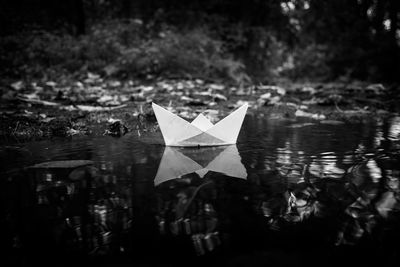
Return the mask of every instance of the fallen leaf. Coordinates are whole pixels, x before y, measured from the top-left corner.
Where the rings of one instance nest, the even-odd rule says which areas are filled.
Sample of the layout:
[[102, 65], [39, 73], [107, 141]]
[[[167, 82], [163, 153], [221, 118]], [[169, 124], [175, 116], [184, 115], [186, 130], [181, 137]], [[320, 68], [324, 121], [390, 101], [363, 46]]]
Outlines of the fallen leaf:
[[110, 87], [115, 87], [113, 88], [117, 87], [120, 87], [121, 86], [121, 82], [119, 81], [110, 81], [109, 84]]
[[48, 169], [53, 168], [74, 168], [83, 166], [90, 165], [94, 164], [94, 162], [90, 160], [68, 160], [64, 161], [52, 161], [40, 163], [29, 167], [30, 168], [36, 168], [34, 169], [44, 168]]
[[294, 124], [287, 126], [289, 128], [299, 128], [309, 126], [316, 125], [313, 123], [298, 123]]
[[210, 84], [209, 87], [210, 88], [214, 90], [224, 90], [225, 88], [225, 86], [223, 85], [214, 84]]
[[47, 106], [58, 106], [61, 104], [54, 102], [53, 102], [37, 99], [32, 98], [30, 99], [28, 98], [16, 97], [20, 100], [25, 102], [29, 102], [29, 103], [42, 105]]
[[365, 92], [370, 95], [379, 95], [383, 94], [386, 89], [385, 88], [382, 84], [370, 84], [365, 88]]
[[200, 85], [203, 85], [204, 83], [204, 81], [200, 79], [196, 79], [195, 82]]
[[311, 113], [303, 111], [299, 109], [297, 111], [296, 109], [295, 116], [300, 117], [306, 117], [319, 120], [323, 120], [327, 117], [325, 115], [321, 114]]
[[50, 87], [55, 87], [57, 84], [55, 82], [51, 81], [48, 81], [44, 84]]
[[71, 106], [73, 105], [67, 106], [62, 106], [61, 109], [64, 109], [69, 111], [78, 110], [90, 112], [99, 111], [107, 111], [122, 108], [128, 106], [125, 104], [122, 105], [109, 107], [94, 106], [82, 105]]
[[279, 94], [281, 95], [285, 95], [286, 94], [286, 90], [284, 88], [277, 86], [266, 85], [263, 85], [256, 87], [260, 90], [270, 90], [274, 91]]
[[71, 128], [70, 127], [67, 131], [67, 135], [71, 136], [76, 135], [82, 133], [81, 131]]
[[258, 98], [265, 100], [272, 98], [271, 97], [271, 93], [266, 93], [262, 95]]
[[19, 81], [15, 82], [10, 85], [14, 90], [18, 91], [25, 87], [25, 85], [23, 81]]
[[301, 88], [301, 92], [303, 92], [308, 93], [312, 95], [316, 93], [316, 89], [312, 88], [314, 87], [304, 86], [306, 87]]
[[220, 94], [215, 94], [214, 97], [214, 101], [218, 101], [222, 100], [223, 101], [227, 101], [227, 99], [224, 95]]
[[112, 96], [108, 95], [104, 95], [100, 97], [97, 101], [99, 103], [104, 103], [110, 101], [112, 101], [114, 98]]

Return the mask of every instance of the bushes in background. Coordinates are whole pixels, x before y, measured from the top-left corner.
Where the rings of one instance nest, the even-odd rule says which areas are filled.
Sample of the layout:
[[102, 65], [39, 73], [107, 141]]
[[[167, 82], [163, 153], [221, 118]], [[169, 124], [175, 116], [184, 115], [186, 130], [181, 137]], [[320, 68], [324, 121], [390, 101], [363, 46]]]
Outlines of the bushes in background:
[[[275, 79], [286, 78], [293, 80], [331, 80], [341, 76], [352, 76], [355, 71], [361, 72], [365, 67], [365, 77], [372, 76], [370, 65], [360, 62], [357, 68], [345, 68], [341, 66], [352, 66], [362, 57], [355, 53], [346, 53], [342, 56], [337, 56], [338, 52], [328, 45], [314, 42], [302, 43], [291, 46], [281, 40], [272, 32], [262, 27], [244, 27], [241, 23], [235, 24], [220, 20], [209, 21], [201, 27], [195, 26], [182, 29], [164, 22], [156, 23], [152, 21], [145, 23], [141, 20], [134, 19], [130, 20], [107, 20], [96, 24], [84, 35], [74, 36], [65, 32], [52, 32], [41, 30], [32, 30], [0, 38], [0, 72], [2, 76], [17, 78], [28, 77], [45, 77], [49, 79], [56, 79], [62, 75], [78, 75], [89, 71], [118, 78], [168, 77], [193, 77], [226, 79], [239, 84], [249, 82], [274, 82]], [[339, 62], [351, 56], [355, 58], [348, 62]]]
[[150, 75], [164, 75], [224, 78], [235, 79], [237, 74], [244, 71], [244, 65], [233, 57], [225, 48], [224, 44], [217, 36], [213, 36], [206, 28], [196, 28], [183, 31], [170, 26], [164, 26], [155, 31], [151, 25], [145, 25], [141, 20], [132, 20], [126, 21], [112, 20], [103, 22], [92, 27], [87, 35], [75, 36], [61, 32], [31, 31], [5, 37], [0, 40], [0, 62], [4, 67], [1, 71], [3, 75], [14, 76], [22, 76], [27, 75], [35, 77], [59, 75], [60, 73], [77, 74], [83, 71], [91, 71], [111, 76], [126, 77], [142, 77]]

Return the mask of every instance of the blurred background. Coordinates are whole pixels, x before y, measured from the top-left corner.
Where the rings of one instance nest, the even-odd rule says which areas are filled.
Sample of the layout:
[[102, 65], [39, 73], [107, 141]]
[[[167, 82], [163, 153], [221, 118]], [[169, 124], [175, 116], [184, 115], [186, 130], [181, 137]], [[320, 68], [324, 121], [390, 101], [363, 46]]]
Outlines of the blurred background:
[[261, 82], [268, 83], [279, 80], [300, 81], [336, 81], [347, 82], [353, 80], [388, 82], [399, 82], [400, 36], [399, 18], [400, 10], [400, 1], [392, 0], [202, 0], [185, 1], [181, 0], [76, 0], [62, 1], [40, 0], [14, 0], [0, 2], [0, 75], [14, 79], [23, 77], [50, 78], [63, 74], [76, 76], [89, 71], [116, 78], [137, 78], [159, 76], [168, 77], [213, 78], [233, 81], [237, 83]]

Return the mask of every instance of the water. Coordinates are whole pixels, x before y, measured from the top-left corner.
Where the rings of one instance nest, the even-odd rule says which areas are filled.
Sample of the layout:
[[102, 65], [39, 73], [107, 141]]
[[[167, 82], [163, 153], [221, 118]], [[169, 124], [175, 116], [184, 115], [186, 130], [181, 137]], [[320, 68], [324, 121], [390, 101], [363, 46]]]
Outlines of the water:
[[247, 115], [236, 146], [196, 149], [164, 148], [160, 133], [133, 132], [121, 138], [103, 137], [81, 137], [1, 146], [1, 242], [3, 255], [0, 260], [1, 265], [31, 266], [36, 264], [54, 266], [112, 266], [116, 265], [169, 266], [183, 265], [270, 266], [315, 266], [344, 264], [371, 265], [376, 262], [384, 266], [392, 265], [399, 260], [400, 216], [399, 191], [400, 151], [400, 117], [366, 124], [328, 124], [295, 122], [288, 120], [271, 120]]

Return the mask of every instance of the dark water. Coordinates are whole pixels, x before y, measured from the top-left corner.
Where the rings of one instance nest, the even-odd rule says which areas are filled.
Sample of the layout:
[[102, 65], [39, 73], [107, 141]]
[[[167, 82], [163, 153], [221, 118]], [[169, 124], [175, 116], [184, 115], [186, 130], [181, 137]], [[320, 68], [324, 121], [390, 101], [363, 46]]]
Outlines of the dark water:
[[203, 266], [208, 265], [231, 266], [333, 266], [344, 264], [398, 266], [400, 247], [399, 179], [400, 163], [400, 117], [368, 124], [303, 124], [299, 122], [263, 119], [247, 116], [236, 146], [196, 149], [164, 148], [160, 133], [133, 132], [121, 138], [103, 137], [83, 137], [1, 146], [1, 256], [0, 265], [29, 266], [36, 265], [61, 266], [155, 266]]

